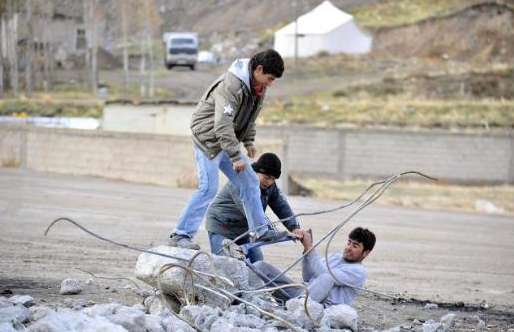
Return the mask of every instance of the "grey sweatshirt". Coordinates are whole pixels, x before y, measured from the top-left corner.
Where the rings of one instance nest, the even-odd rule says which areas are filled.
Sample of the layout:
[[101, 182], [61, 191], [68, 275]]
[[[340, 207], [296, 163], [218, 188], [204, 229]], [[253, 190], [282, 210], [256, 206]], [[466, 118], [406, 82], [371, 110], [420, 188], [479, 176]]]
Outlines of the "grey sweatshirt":
[[[347, 262], [341, 253], [336, 252], [329, 254], [328, 259], [329, 264], [333, 273], [340, 282], [335, 281], [334, 285], [331, 290], [325, 303], [327, 305], [348, 304], [356, 297], [357, 293], [356, 289], [344, 285], [344, 284], [362, 287], [366, 277], [366, 272], [364, 266], [359, 262]], [[303, 259], [302, 266], [302, 275], [304, 282], [308, 282], [324, 273], [329, 273], [325, 259], [322, 259], [318, 253], [313, 250]]]

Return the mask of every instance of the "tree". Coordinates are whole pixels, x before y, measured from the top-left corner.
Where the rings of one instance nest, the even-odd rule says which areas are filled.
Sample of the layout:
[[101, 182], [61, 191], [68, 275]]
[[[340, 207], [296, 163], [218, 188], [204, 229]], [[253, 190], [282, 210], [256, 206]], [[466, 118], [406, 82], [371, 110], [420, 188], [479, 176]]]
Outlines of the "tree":
[[127, 1], [123, 0], [120, 0], [121, 4], [120, 8], [121, 8], [122, 35], [123, 58], [124, 80], [124, 92], [126, 93], [128, 90], [129, 71], [128, 54], [128, 42], [127, 35], [128, 31], [127, 24]]
[[94, 94], [96, 94], [98, 89], [98, 66], [97, 62], [98, 44], [98, 22], [100, 14], [100, 8], [98, 4], [98, 0], [83, 0], [84, 22], [86, 33], [86, 50], [85, 54], [86, 72], [86, 85], [91, 88]]
[[33, 34], [34, 34], [32, 20], [32, 0], [26, 0], [26, 17], [28, 29], [27, 39], [26, 54], [26, 64], [25, 68], [26, 86], [26, 94], [29, 99], [32, 93], [32, 50], [34, 41]]
[[19, 83], [18, 60], [18, 54], [17, 50], [18, 40], [18, 15], [16, 6], [17, 2], [13, 0], [9, 0], [7, 4], [7, 18], [8, 18], [6, 26], [6, 39], [7, 51], [9, 62], [10, 72], [9, 70], [10, 78], [10, 86], [12, 89], [15, 96], [19, 95], [18, 94]]

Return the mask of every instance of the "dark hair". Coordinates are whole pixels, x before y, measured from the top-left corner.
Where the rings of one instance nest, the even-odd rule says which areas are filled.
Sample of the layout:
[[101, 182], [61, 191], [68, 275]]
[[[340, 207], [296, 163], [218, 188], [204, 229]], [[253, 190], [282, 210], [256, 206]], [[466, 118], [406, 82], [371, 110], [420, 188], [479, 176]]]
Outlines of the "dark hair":
[[351, 231], [348, 237], [353, 240], [363, 244], [364, 251], [369, 250], [370, 252], [373, 248], [375, 244], [376, 240], [374, 233], [368, 229], [367, 228], [357, 227]]
[[284, 61], [279, 53], [272, 49], [267, 50], [253, 55], [250, 61], [252, 71], [256, 69], [258, 65], [263, 65], [263, 74], [272, 74], [274, 77], [279, 78], [281, 77], [284, 71]]

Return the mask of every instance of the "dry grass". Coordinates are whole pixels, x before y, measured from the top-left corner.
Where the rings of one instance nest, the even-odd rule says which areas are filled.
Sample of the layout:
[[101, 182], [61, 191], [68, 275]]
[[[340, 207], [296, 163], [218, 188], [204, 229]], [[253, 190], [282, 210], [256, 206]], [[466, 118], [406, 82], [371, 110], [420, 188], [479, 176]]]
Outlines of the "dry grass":
[[[384, 194], [378, 199], [377, 203], [385, 205], [396, 205], [420, 208], [444, 210], [466, 211], [470, 212], [477, 211], [476, 205], [478, 200], [486, 200], [498, 208], [498, 213], [514, 214], [514, 186], [510, 185], [484, 186], [465, 186], [436, 183], [424, 183], [401, 180], [391, 185]], [[338, 181], [325, 179], [302, 178], [297, 180], [304, 186], [313, 191], [314, 195], [318, 197], [349, 201], [359, 196], [373, 181], [355, 180]]]
[[414, 23], [429, 17], [440, 16], [448, 14], [466, 6], [483, 1], [477, 0], [420, 0], [398, 1], [390, 0], [371, 5], [356, 7], [351, 11], [359, 25], [366, 27], [378, 27], [391, 26]]
[[0, 100], [0, 115], [27, 116], [31, 115], [38, 116], [63, 116], [86, 117], [100, 117], [103, 106], [103, 102], [92, 98], [84, 99], [77, 95], [75, 99], [69, 96], [64, 99], [53, 94], [36, 94], [32, 99], [20, 98], [9, 98]]
[[266, 110], [259, 119], [260, 123], [277, 124], [293, 123], [302, 124], [309, 124], [326, 127], [335, 127], [349, 125], [411, 126], [431, 128], [437, 127], [450, 128], [470, 128], [491, 127], [512, 128], [514, 124], [514, 100], [432, 100], [408, 98], [396, 96], [389, 98], [375, 98], [371, 96], [335, 97], [328, 93], [321, 93], [305, 96], [297, 96], [282, 100], [274, 100], [267, 104]]

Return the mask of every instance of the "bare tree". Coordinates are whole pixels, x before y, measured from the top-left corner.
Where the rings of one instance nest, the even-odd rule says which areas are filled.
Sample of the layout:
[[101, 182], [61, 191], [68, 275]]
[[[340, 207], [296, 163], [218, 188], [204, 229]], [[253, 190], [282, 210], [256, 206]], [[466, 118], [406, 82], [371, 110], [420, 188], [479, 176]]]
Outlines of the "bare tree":
[[53, 9], [52, 0], [47, 0], [44, 7], [43, 32], [41, 38], [43, 45], [43, 86], [45, 91], [49, 91], [48, 90], [52, 83], [51, 72], [52, 74], [52, 64], [53, 62], [50, 58], [52, 54], [51, 51], [51, 44], [49, 38], [49, 29], [47, 28]]
[[146, 89], [145, 78], [146, 68], [145, 64], [146, 56], [146, 44], [145, 40], [141, 37], [140, 44], [140, 51], [141, 55], [140, 60], [140, 74], [139, 78], [140, 86], [140, 95], [142, 96], [146, 96]]
[[125, 94], [128, 90], [129, 71], [128, 54], [128, 42], [127, 35], [128, 31], [127, 24], [127, 0], [120, 0], [121, 4], [121, 15], [122, 27], [123, 59], [124, 81], [124, 85], [123, 85]]
[[4, 89], [4, 63], [6, 56], [6, 27], [4, 15], [3, 10], [0, 10], [0, 93], [3, 93]]
[[32, 57], [33, 39], [34, 41], [33, 34], [34, 34], [32, 20], [32, 0], [26, 0], [26, 16], [28, 31], [27, 37], [26, 56], [25, 76], [26, 80], [25, 85], [26, 83], [26, 94], [29, 99], [32, 93]]
[[18, 54], [17, 50], [18, 32], [18, 14], [16, 11], [16, 2], [12, 0], [8, 1], [8, 9], [7, 34], [7, 51], [9, 60], [10, 74], [10, 85], [12, 89], [15, 96], [19, 95], [18, 94], [19, 76], [18, 69]]
[[98, 65], [97, 61], [98, 47], [98, 32], [97, 34], [98, 26], [98, 19], [99, 13], [98, 0], [92, 0], [93, 2], [91, 9], [92, 11], [91, 15], [92, 19], [92, 50], [91, 65], [91, 69], [92, 85], [93, 93], [96, 94], [98, 89]]
[[98, 75], [97, 60], [98, 40], [97, 29], [99, 8], [98, 7], [98, 0], [83, 0], [84, 16], [84, 22], [86, 33], [86, 50], [85, 54], [86, 70], [86, 82], [87, 87], [92, 89], [93, 93], [97, 94]]
[[153, 16], [152, 18], [152, 10], [156, 6], [148, 0], [145, 0], [144, 7], [145, 5], [145, 20], [144, 29], [145, 39], [147, 47], [149, 62], [150, 77], [149, 80], [149, 96], [152, 97], [154, 96], [155, 85], [154, 80], [154, 63], [153, 59], [152, 38], [152, 33], [151, 28]]

